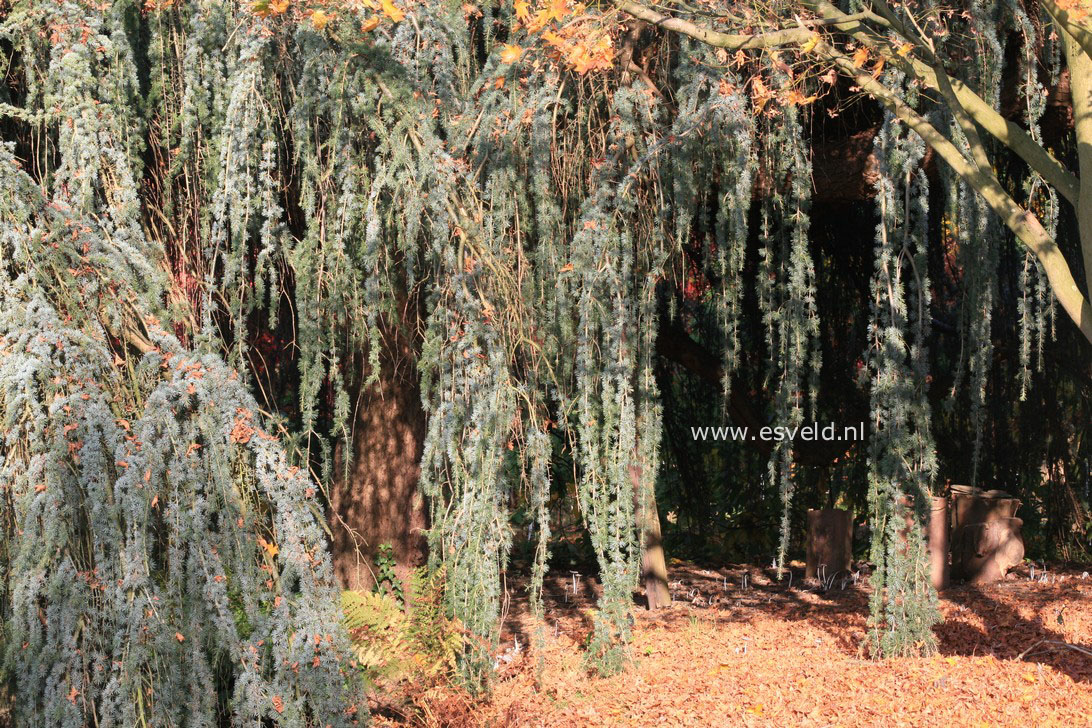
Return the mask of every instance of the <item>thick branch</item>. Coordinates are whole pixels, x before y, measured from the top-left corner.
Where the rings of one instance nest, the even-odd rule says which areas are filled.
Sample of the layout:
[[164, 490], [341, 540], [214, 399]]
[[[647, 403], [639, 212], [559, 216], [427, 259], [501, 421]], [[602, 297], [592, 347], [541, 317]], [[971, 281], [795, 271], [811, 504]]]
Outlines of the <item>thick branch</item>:
[[[968, 86], [956, 78], [950, 82], [959, 102], [980, 127], [1018, 155], [1072, 204], [1078, 205], [1078, 179], [1016, 123], [1003, 117]], [[615, 0], [615, 5], [623, 12], [668, 30], [688, 36], [712, 46], [733, 50], [765, 48], [806, 43], [813, 37], [814, 31], [804, 26], [755, 34], [728, 34], [705, 28], [684, 19], [667, 16], [631, 0]], [[864, 14], [847, 15], [825, 0], [803, 0], [803, 5], [820, 17], [826, 27], [834, 28], [846, 33], [899, 66], [904, 71], [933, 89], [939, 89], [938, 79], [931, 66], [912, 56], [902, 56], [892, 51], [882, 36], [861, 21], [864, 17], [888, 25], [881, 17]]]
[[[1084, 179], [1092, 179], [1092, 59], [1072, 37], [1064, 37], [1067, 62], [1070, 71], [1071, 91], [1078, 156], [1079, 169]], [[1092, 297], [1092, 184], [1081, 185], [1077, 213], [1077, 217], [1086, 281], [1086, 289]]]
[[1092, 56], [1092, 29], [1087, 18], [1078, 19], [1066, 10], [1058, 6], [1055, 0], [1042, 0], [1042, 4], [1048, 13], [1063, 32], [1063, 35], [1068, 36], [1078, 43], [1084, 54]]
[[[659, 27], [691, 37], [708, 45], [733, 50], [768, 48], [804, 43], [813, 35], [813, 31], [803, 26], [777, 30], [759, 34], [728, 34], [705, 28], [681, 18], [666, 16], [650, 8], [629, 0], [615, 0], [615, 5], [625, 13]], [[858, 19], [849, 16], [830, 22], [830, 25], [847, 31], [857, 27], [859, 23]]]
[[[953, 77], [950, 82], [957, 100], [977, 125], [1019, 156], [1072, 204], [1078, 205], [1079, 180], [1015, 122], [1005, 118], [962, 81]], [[847, 32], [856, 40], [900, 67], [903, 71], [933, 89], [940, 90], [940, 83], [936, 73], [929, 65], [916, 58], [895, 53], [881, 36], [862, 25]], [[849, 17], [825, 0], [804, 0], [804, 4], [823, 18], [837, 20]]]
[[[873, 96], [913, 129], [962, 178], [976, 190], [1023, 244], [1034, 253], [1046, 272], [1052, 289], [1060, 304], [1088, 340], [1092, 343], [1092, 308], [1078, 287], [1067, 262], [1056, 243], [1033, 214], [1021, 207], [1003, 188], [992, 173], [967, 159], [948, 139], [893, 92], [866, 72], [855, 66], [851, 60], [821, 39], [818, 34], [802, 25], [798, 28], [751, 36], [730, 35], [708, 30], [677, 18], [669, 18], [628, 0], [615, 0], [620, 9], [662, 27], [685, 34], [708, 44], [728, 48], [755, 48], [788, 43], [809, 43], [817, 55], [834, 63], [843, 74], [855, 80], [858, 86]], [[867, 30], [859, 21], [839, 21], [836, 14], [841, 12], [823, 0], [804, 0], [804, 4], [833, 21], [831, 25], [851, 34]], [[967, 103], [957, 96], [957, 107], [975, 107], [975, 93], [965, 93]], [[942, 83], [934, 70], [918, 61], [924, 76], [926, 68], [938, 90]], [[893, 60], [900, 58], [899, 54], [891, 53]], [[949, 85], [948, 89], [953, 95], [957, 92]]]
[[902, 121], [910, 126], [954, 171], [977, 191], [1022, 243], [1032, 251], [1043, 266], [1055, 295], [1063, 308], [1088, 340], [1092, 343], [1092, 308], [1079, 289], [1066, 261], [1056, 243], [1046, 232], [1037, 218], [1017, 204], [991, 174], [987, 174], [972, 163], [942, 134], [894, 93], [867, 73], [855, 67], [850, 59], [825, 43], [820, 42], [814, 51], [834, 62], [845, 75], [852, 78], [861, 88], [881, 102]]

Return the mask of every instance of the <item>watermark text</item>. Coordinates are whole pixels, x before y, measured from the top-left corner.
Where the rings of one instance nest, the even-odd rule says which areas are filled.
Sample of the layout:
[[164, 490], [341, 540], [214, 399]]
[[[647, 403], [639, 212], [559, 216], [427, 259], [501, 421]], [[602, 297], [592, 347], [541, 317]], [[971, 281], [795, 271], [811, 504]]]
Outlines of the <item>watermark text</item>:
[[852, 442], [864, 440], [865, 425], [863, 421], [854, 425], [838, 426], [833, 423], [822, 425], [816, 422], [795, 427], [779, 426], [765, 426], [754, 429], [744, 426], [691, 426], [692, 436], [695, 441], [751, 441], [778, 442], [799, 440], [810, 442], [820, 441], [833, 442], [845, 441]]

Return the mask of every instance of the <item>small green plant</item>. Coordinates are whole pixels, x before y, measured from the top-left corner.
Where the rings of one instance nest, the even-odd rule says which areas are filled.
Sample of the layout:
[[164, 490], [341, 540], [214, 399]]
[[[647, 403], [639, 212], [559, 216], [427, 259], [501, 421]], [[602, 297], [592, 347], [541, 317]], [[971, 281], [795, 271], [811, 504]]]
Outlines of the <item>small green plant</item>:
[[421, 667], [429, 677], [443, 676], [446, 680], [454, 675], [459, 657], [466, 646], [465, 629], [459, 620], [447, 618], [445, 610], [444, 599], [446, 572], [443, 567], [431, 572], [424, 566], [414, 570], [410, 580], [411, 608], [408, 629], [411, 640], [424, 658]]
[[396, 561], [393, 555], [393, 548], [391, 544], [385, 543], [379, 546], [375, 561], [376, 570], [375, 575], [376, 584], [373, 591], [382, 595], [390, 595], [401, 607], [405, 602], [403, 586], [396, 572]]
[[588, 610], [592, 619], [593, 629], [585, 641], [585, 667], [603, 677], [609, 677], [623, 671], [629, 659], [627, 646], [632, 635], [633, 616], [619, 606], [609, 605], [603, 610]]
[[376, 592], [344, 591], [341, 600], [345, 626], [350, 635], [353, 653], [358, 667], [367, 683], [372, 687], [380, 679], [396, 679], [405, 674], [411, 669], [411, 645], [406, 636], [407, 617], [401, 605], [391, 595]]
[[466, 646], [463, 627], [460, 622], [446, 617], [443, 604], [444, 586], [444, 570], [440, 569], [430, 574], [426, 566], [413, 571], [408, 583], [410, 596], [409, 613], [392, 591], [375, 590], [371, 592], [346, 591], [341, 595], [345, 627], [349, 633], [356, 662], [366, 682], [373, 687], [379, 680], [396, 681], [407, 680], [431, 682], [448, 682], [455, 674], [459, 658]]

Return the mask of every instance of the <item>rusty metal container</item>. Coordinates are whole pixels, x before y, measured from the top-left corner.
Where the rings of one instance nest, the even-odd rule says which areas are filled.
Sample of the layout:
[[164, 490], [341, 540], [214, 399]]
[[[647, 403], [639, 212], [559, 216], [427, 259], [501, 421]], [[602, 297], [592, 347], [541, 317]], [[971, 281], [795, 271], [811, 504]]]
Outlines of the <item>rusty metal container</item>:
[[967, 486], [952, 486], [951, 574], [952, 578], [979, 584], [1002, 579], [1009, 570], [1022, 561], [1024, 554], [1022, 535], [1022, 520], [1015, 516], [1021, 501], [1000, 490], [983, 491]]
[[849, 571], [852, 555], [852, 540], [853, 530], [849, 510], [828, 508], [819, 510], [813, 509], [809, 510], [807, 515], [808, 529], [806, 545], [806, 578], [821, 578], [828, 579], [836, 573]]

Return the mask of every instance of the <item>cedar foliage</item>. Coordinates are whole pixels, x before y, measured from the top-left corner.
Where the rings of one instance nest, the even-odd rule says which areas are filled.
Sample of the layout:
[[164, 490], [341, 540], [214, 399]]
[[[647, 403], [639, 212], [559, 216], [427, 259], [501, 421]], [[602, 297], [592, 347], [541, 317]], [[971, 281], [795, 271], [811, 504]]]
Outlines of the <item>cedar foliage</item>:
[[[2, 608], [6, 671], [17, 683], [21, 716], [60, 724], [211, 723], [223, 716], [303, 725], [351, 720], [360, 700], [342, 668], [348, 653], [323, 534], [321, 488], [332, 476], [334, 443], [350, 444], [351, 388], [362, 353], [377, 376], [381, 325], [402, 325], [417, 339], [427, 429], [420, 484], [430, 506], [430, 569], [443, 575], [444, 615], [467, 628], [457, 670], [469, 687], [487, 688], [502, 606], [501, 576], [511, 548], [510, 503], [524, 497], [538, 526], [532, 580], [536, 613], [547, 560], [553, 434], [572, 452], [578, 499], [604, 589], [588, 649], [589, 662], [607, 674], [623, 667], [641, 548], [636, 524], [659, 475], [663, 411], [653, 363], [660, 318], [678, 316], [664, 288], [684, 281], [695, 246], [715, 300], [727, 398], [742, 356], [749, 235], [759, 239], [754, 289], [766, 372], [777, 424], [792, 427], [822, 412], [815, 261], [809, 243], [807, 100], [821, 81], [805, 76], [790, 103], [773, 103], [760, 89], [788, 89], [785, 63], [758, 52], [733, 61], [707, 46], [632, 26], [611, 41], [622, 58], [640, 53], [668, 94], [628, 66], [603, 74], [572, 66], [507, 3], [424, 2], [374, 15], [366, 3], [275, 10], [273, 3], [23, 1], [12, 6], [0, 29], [18, 72], [4, 89], [3, 200], [0, 402], [5, 417]], [[928, 189], [919, 171], [924, 149], [890, 118], [877, 142], [881, 171], [867, 375], [875, 423], [868, 457], [875, 580], [872, 646], [881, 655], [929, 649], [936, 597], [923, 579], [921, 525], [936, 468], [928, 396]], [[964, 322], [973, 417], [984, 412], [1000, 229], [966, 186], [948, 176], [944, 192], [968, 273]], [[977, 74], [994, 79], [1011, 23], [1035, 50], [1034, 25], [1015, 4], [973, 2], [968, 20], [987, 47]], [[1051, 300], [1035, 263], [1026, 258], [1020, 323], [1024, 372], [1052, 328]], [[789, 508], [797, 480], [792, 442], [777, 444], [765, 472], [783, 501], [780, 565], [789, 543]], [[255, 332], [288, 330], [291, 368], [276, 372], [262, 363]], [[1036, 124], [1038, 81], [1028, 80], [1029, 124]], [[283, 409], [276, 395], [285, 387], [299, 396]], [[890, 284], [891, 266], [916, 270]], [[1032, 179], [1029, 197], [1050, 195]], [[601, 8], [585, 14], [607, 26]]]

